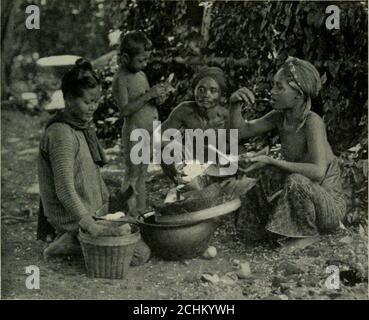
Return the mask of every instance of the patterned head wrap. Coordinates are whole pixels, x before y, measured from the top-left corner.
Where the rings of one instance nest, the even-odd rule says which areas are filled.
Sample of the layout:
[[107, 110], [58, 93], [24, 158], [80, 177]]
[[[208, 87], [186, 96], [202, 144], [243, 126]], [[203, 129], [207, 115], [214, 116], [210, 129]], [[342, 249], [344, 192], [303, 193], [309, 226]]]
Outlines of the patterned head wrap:
[[311, 108], [311, 99], [317, 96], [321, 88], [321, 83], [320, 76], [318, 71], [312, 64], [307, 61], [299, 59], [295, 57], [288, 57], [282, 68], [287, 76], [287, 81], [290, 86], [301, 93], [305, 98], [305, 102], [302, 109], [300, 123], [297, 129], [297, 131], [304, 125], [307, 116]]

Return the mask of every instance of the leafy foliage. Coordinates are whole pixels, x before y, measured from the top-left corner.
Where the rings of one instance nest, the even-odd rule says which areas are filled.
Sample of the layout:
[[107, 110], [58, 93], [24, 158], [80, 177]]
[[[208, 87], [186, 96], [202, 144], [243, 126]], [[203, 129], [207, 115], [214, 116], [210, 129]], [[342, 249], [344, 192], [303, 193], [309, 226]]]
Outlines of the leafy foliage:
[[[271, 87], [274, 74], [289, 55], [305, 59], [313, 63], [318, 69], [322, 77], [323, 87], [317, 100], [313, 102], [313, 110], [322, 116], [327, 126], [328, 138], [336, 154], [341, 155], [345, 185], [354, 187], [348, 195], [350, 214], [347, 218], [349, 224], [365, 223], [367, 208], [367, 61], [367, 11], [365, 4], [358, 2], [328, 3], [337, 5], [340, 9], [340, 30], [328, 30], [325, 25], [327, 4], [322, 2], [227, 2], [221, 1], [212, 3], [211, 20], [208, 43], [203, 43], [201, 37], [201, 27], [204, 6], [210, 4], [193, 1], [133, 1], [126, 1], [126, 7], [119, 7], [120, 29], [124, 32], [134, 29], [143, 29], [152, 41], [155, 49], [153, 61], [146, 70], [150, 83], [154, 84], [167, 77], [171, 72], [175, 73], [178, 83], [177, 92], [159, 111], [162, 122], [167, 117], [173, 107], [189, 95], [189, 81], [199, 65], [181, 64], [174, 61], [173, 57], [225, 57], [220, 65], [228, 76], [231, 92], [242, 86], [250, 87], [258, 97], [267, 97]], [[103, 72], [105, 79], [105, 93], [101, 107], [96, 115], [100, 137], [105, 138], [109, 145], [119, 136], [121, 122], [117, 121], [113, 126], [104, 121], [105, 116], [120, 117], [111, 93], [110, 83], [117, 66], [111, 63]], [[268, 105], [261, 104], [246, 112], [246, 118], [251, 119], [259, 116], [270, 110]], [[235, 63], [240, 58], [247, 58], [247, 66], [237, 67]], [[272, 144], [277, 142], [276, 138], [270, 135], [268, 143]], [[260, 138], [251, 144], [260, 146]], [[356, 146], [353, 151], [347, 151], [351, 146]]]
[[[367, 199], [367, 109], [367, 10], [364, 2], [332, 2], [340, 8], [340, 30], [328, 30], [325, 25], [327, 2], [254, 2], [250, 1], [238, 2], [219, 1], [208, 3], [196, 1], [163, 1], [119, 0], [108, 1], [94, 0], [77, 3], [42, 0], [33, 1], [23, 0], [14, 3], [14, 29], [19, 36], [11, 56], [5, 57], [6, 73], [12, 74], [13, 86], [28, 91], [38, 91], [40, 101], [45, 99], [45, 84], [40, 81], [34, 62], [40, 57], [59, 54], [76, 54], [92, 59], [108, 52], [108, 32], [118, 28], [123, 32], [134, 29], [143, 29], [152, 41], [155, 49], [153, 62], [148, 66], [146, 73], [152, 85], [168, 77], [169, 73], [174, 73], [177, 91], [159, 110], [160, 120], [165, 120], [174, 106], [190, 96], [190, 78], [201, 65], [178, 63], [173, 57], [207, 59], [209, 65], [219, 64], [227, 74], [231, 92], [243, 85], [251, 88], [259, 98], [267, 97], [271, 87], [272, 79], [280, 64], [290, 55], [306, 59], [312, 62], [319, 70], [324, 84], [319, 98], [313, 102], [313, 109], [323, 117], [327, 126], [329, 140], [336, 154], [341, 155], [345, 184], [354, 186], [351, 193], [347, 195], [350, 203], [349, 223], [362, 223], [365, 218]], [[100, 106], [94, 117], [99, 135], [109, 147], [115, 144], [120, 135], [122, 123], [111, 89], [111, 83], [117, 67], [116, 61], [112, 60], [101, 72], [104, 92]], [[41, 30], [27, 30], [27, 37], [21, 36], [24, 28], [24, 7], [32, 3], [40, 6], [42, 26]], [[204, 8], [211, 5], [209, 40], [205, 43], [201, 36]], [[263, 143], [275, 144], [278, 140], [272, 133], [267, 136], [249, 141], [249, 149], [259, 149]], [[260, 104], [245, 112], [245, 118], [252, 119], [268, 112], [270, 107], [266, 104]], [[243, 66], [237, 66], [236, 59], [246, 59], [247, 63]], [[12, 32], [3, 37], [12, 39]], [[223, 57], [222, 63], [213, 57]], [[13, 79], [21, 79], [18, 83]]]
[[[203, 7], [198, 2], [174, 1], [127, 1], [127, 6], [121, 9], [121, 30], [143, 29], [154, 43], [155, 57], [162, 57], [161, 62], [155, 61], [148, 68], [147, 72], [150, 82], [155, 83], [173, 71], [181, 85], [181, 89], [172, 103], [179, 102], [184, 96], [188, 87], [188, 80], [198, 66], [180, 65], [169, 58], [173, 57], [204, 56], [210, 57], [214, 56], [227, 58], [222, 66], [228, 75], [231, 91], [243, 86], [251, 87], [259, 97], [265, 97], [271, 88], [272, 79], [280, 64], [290, 55], [306, 59], [312, 62], [320, 71], [324, 85], [319, 98], [314, 105], [315, 111], [322, 115], [327, 125], [329, 138], [336, 152], [340, 152], [356, 144], [359, 139], [366, 137], [366, 131], [363, 125], [366, 121], [367, 104], [367, 13], [363, 3], [337, 3], [341, 11], [339, 30], [328, 30], [325, 25], [327, 15], [325, 11], [327, 4], [322, 2], [225, 2], [221, 1], [212, 3], [212, 18], [209, 33], [211, 37], [205, 46], [198, 38], [200, 33]], [[268, 110], [267, 105], [259, 105], [247, 115], [248, 119], [259, 116]], [[246, 57], [248, 67], [234, 67], [234, 60]], [[162, 116], [166, 116], [170, 110], [162, 110]], [[363, 130], [351, 130], [358, 127]], [[165, 106], [172, 108], [174, 104]], [[363, 136], [359, 136], [361, 132], [365, 132]]]

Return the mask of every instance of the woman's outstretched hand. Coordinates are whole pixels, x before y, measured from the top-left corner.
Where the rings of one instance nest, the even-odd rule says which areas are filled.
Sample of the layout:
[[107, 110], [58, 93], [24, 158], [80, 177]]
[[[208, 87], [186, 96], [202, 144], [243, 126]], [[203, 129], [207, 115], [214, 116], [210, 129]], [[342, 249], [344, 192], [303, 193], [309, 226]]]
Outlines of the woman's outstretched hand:
[[254, 95], [248, 88], [244, 87], [242, 87], [233, 93], [230, 98], [230, 102], [231, 106], [236, 106], [240, 104], [240, 103], [243, 104], [250, 105], [254, 103], [255, 103], [255, 99]]
[[116, 236], [120, 235], [120, 230], [116, 227], [107, 226], [96, 223], [94, 219], [90, 216], [86, 216], [81, 219], [79, 225], [81, 229], [85, 231], [90, 235], [93, 237], [110, 236]]
[[259, 156], [250, 157], [249, 160], [251, 162], [258, 162], [268, 164], [272, 164], [273, 160], [274, 159], [269, 156], [265, 155], [257, 155]]

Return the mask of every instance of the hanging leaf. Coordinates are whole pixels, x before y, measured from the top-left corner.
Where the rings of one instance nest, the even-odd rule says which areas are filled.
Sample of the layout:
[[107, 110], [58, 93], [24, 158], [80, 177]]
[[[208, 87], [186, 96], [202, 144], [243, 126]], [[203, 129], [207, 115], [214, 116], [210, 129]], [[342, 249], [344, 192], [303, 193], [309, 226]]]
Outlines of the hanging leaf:
[[359, 233], [361, 237], [366, 238], [368, 235], [364, 228], [363, 228], [361, 224], [359, 224]]
[[336, 78], [337, 75], [340, 67], [340, 64], [334, 61], [328, 61], [327, 64], [329, 71], [333, 78]]
[[322, 77], [321, 75], [321, 81], [323, 86], [325, 84], [327, 80], [327, 76], [326, 71], [323, 75]]
[[268, 20], [264, 18], [261, 24], [260, 31], [260, 32], [264, 32], [263, 31], [268, 22]]
[[362, 161], [362, 165], [363, 173], [366, 178], [368, 178], [368, 159], [363, 159], [365, 160], [360, 160]]

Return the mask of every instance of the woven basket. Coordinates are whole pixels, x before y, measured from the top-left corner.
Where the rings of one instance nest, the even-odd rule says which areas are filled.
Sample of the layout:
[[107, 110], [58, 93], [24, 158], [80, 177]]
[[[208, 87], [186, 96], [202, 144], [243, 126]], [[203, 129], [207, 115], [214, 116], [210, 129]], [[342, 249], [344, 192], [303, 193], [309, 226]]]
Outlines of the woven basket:
[[81, 244], [88, 276], [92, 278], [122, 279], [126, 276], [129, 269], [136, 244], [141, 238], [137, 227], [133, 226], [134, 233], [128, 235], [113, 237], [100, 237], [94, 238], [80, 230], [78, 238]]

